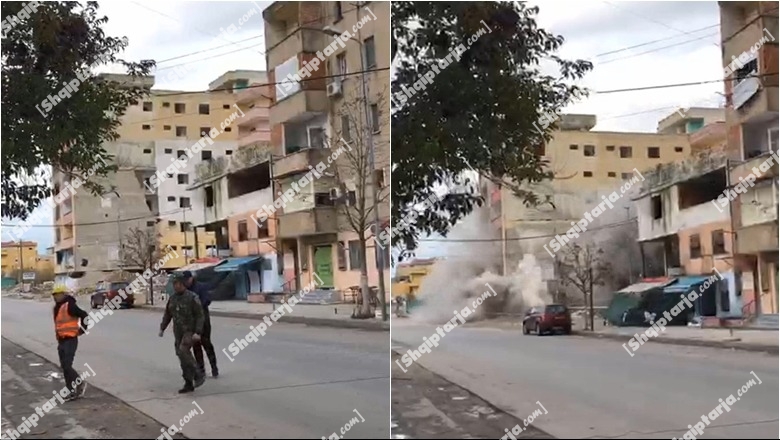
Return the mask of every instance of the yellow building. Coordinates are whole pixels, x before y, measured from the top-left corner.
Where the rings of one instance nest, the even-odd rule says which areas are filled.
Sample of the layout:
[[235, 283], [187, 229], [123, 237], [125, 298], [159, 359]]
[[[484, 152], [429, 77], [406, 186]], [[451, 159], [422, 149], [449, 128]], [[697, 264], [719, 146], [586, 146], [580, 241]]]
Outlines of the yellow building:
[[8, 277], [17, 275], [19, 270], [33, 272], [37, 270], [39, 257], [36, 242], [28, 241], [16, 242], [11, 241], [7, 242], [2, 242], [2, 275]]
[[425, 277], [432, 271], [434, 265], [438, 260], [434, 258], [429, 259], [417, 259], [407, 262], [399, 263], [396, 268], [396, 274], [392, 284], [392, 294], [393, 298], [400, 296], [406, 297], [411, 300], [415, 299], [419, 293], [419, 290]]

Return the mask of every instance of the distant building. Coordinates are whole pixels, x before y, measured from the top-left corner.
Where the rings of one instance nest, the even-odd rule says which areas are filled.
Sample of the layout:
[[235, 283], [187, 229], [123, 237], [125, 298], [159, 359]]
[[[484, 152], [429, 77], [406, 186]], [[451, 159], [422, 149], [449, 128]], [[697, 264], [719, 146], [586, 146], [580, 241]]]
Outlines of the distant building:
[[392, 282], [392, 298], [400, 296], [411, 298], [417, 298], [420, 288], [424, 279], [429, 275], [438, 259], [436, 258], [430, 258], [428, 259], [416, 259], [406, 262], [399, 263], [396, 267], [396, 274]]

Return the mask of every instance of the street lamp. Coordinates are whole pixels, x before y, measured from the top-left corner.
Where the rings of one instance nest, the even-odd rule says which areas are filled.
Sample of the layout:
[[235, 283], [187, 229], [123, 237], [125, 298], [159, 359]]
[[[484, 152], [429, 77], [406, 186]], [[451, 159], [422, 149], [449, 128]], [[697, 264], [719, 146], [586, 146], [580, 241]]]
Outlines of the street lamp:
[[[366, 137], [368, 141], [369, 151], [369, 167], [372, 177], [372, 201], [374, 208], [374, 231], [379, 231], [380, 227], [377, 186], [375, 164], [375, 152], [373, 140], [373, 126], [371, 118], [370, 106], [368, 100], [368, 83], [366, 74], [365, 45], [360, 39], [353, 36], [348, 39], [356, 42], [360, 48], [361, 91], [364, 104]], [[376, 256], [375, 260], [378, 277], [380, 304], [382, 308], [382, 315], [383, 321], [387, 321], [388, 317], [386, 307], [383, 262], [384, 258], [384, 254], [380, 252], [375, 252]], [[334, 27], [329, 25], [321, 29], [311, 28], [310, 30], [319, 31], [332, 36], [341, 36], [343, 33]]]

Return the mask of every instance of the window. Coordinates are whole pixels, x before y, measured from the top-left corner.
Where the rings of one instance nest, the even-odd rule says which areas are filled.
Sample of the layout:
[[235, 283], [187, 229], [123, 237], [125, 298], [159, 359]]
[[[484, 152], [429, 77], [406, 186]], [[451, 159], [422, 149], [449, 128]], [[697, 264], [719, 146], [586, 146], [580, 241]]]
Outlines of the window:
[[244, 220], [238, 222], [238, 241], [240, 242], [244, 242], [248, 240], [248, 233], [247, 222], [248, 221]]
[[179, 199], [179, 203], [180, 207], [185, 208], [190, 207], [190, 198], [186, 197], [182, 197]]
[[210, 127], [201, 127], [200, 126], [199, 131], [200, 136], [207, 136], [210, 130]]
[[187, 157], [186, 156], [186, 154], [184, 150], [177, 150], [177, 157], [180, 158], [183, 156]]
[[163, 102], [162, 105], [162, 107], [167, 108], [171, 107], [170, 106], [170, 102]]
[[334, 206], [334, 200], [330, 198], [330, 193], [326, 192], [316, 192], [315, 195], [315, 206]]
[[152, 154], [152, 150], [150, 149], [144, 149], [143, 152], [145, 154]]
[[170, 179], [173, 178], [174, 174], [173, 176], [173, 173], [166, 173], [166, 178]]
[[188, 232], [192, 230], [191, 223], [189, 222], [181, 222], [180, 225], [180, 232]]
[[151, 102], [143, 102], [143, 111], [145, 112], [149, 112], [153, 111], [153, 103]]
[[212, 158], [212, 152], [208, 150], [202, 150], [201, 153], [201, 159], [205, 161], [206, 160], [211, 160]]
[[366, 66], [369, 69], [376, 67], [376, 58], [374, 38], [373, 36], [364, 40]]
[[225, 127], [224, 131], [227, 132], [232, 132], [232, 128], [230, 127]]
[[360, 253], [360, 243], [358, 240], [349, 241], [349, 250], [350, 270], [360, 270], [362, 265], [362, 261]]
[[232, 155], [232, 152], [234, 151], [230, 150], [226, 150], [226, 155]]
[[231, 108], [229, 104], [223, 104], [223, 109], [229, 109]]
[[175, 202], [176, 201], [176, 197], [174, 196], [168, 196], [167, 201], [171, 202]]
[[592, 157], [596, 155], [595, 146], [593, 145], [584, 145], [584, 156], [588, 157]]
[[374, 132], [374, 133], [378, 133], [380, 131], [379, 118], [379, 109], [377, 104], [373, 104], [372, 103], [371, 108], [372, 128]]
[[769, 150], [772, 152], [777, 152], [778, 150], [778, 128], [770, 128], [768, 131], [768, 140]]
[[623, 180], [627, 180], [631, 179], [632, 175], [632, 173], [621, 173], [621, 179]]
[[187, 130], [186, 126], [177, 126], [176, 129], [176, 136], [179, 137], [186, 137], [187, 135]]
[[268, 222], [266, 221], [257, 225], [257, 237], [258, 239], [265, 238], [269, 237], [270, 233], [269, 234], [269, 229]]
[[648, 158], [660, 158], [660, 148], [658, 147], [648, 147], [648, 152], [647, 150]]
[[169, 125], [164, 125], [163, 128], [164, 131], [170, 131], [172, 127]]
[[176, 114], [180, 114], [185, 113], [185, 111], [186, 107], [184, 103], [175, 103], [174, 108], [174, 110]]
[[325, 129], [322, 127], [311, 127], [308, 129], [309, 137], [309, 143], [311, 148], [324, 148], [325, 144]]
[[608, 177], [612, 177], [612, 178], [616, 177], [616, 173], [614, 172], [608, 172]]
[[309, 248], [304, 246], [302, 254], [300, 256], [301, 271], [308, 271], [309, 257]]
[[208, 207], [213, 207], [214, 205], [214, 190], [212, 186], [208, 186], [204, 188], [205, 194], [205, 206]]
[[349, 206], [355, 206], [356, 204], [356, 191], [352, 190], [354, 191], [349, 191], [347, 194], [347, 202]]
[[674, 148], [675, 152], [680, 153], [682, 153], [684, 151], [683, 147], [677, 146]]
[[209, 115], [210, 113], [210, 107], [208, 103], [204, 104], [199, 104], [199, 114], [204, 115]]
[[336, 252], [337, 250], [337, 259], [338, 269], [341, 271], [346, 271], [347, 269], [346, 253], [346, 249], [343, 242], [338, 242]]
[[178, 224], [177, 223], [175, 220], [169, 220], [168, 222], [168, 226], [170, 227], [174, 227]]
[[346, 141], [350, 141], [352, 140], [351, 136], [350, 127], [350, 121], [348, 116], [341, 116], [341, 124], [342, 138]]
[[374, 247], [376, 260], [380, 265], [384, 269], [390, 269], [390, 263], [391, 259], [389, 246], [382, 247], [374, 245]]
[[147, 130], [151, 130], [151, 125], [145, 124], [142, 125], [142, 130], [149, 131]]
[[172, 154], [173, 149], [166, 148], [165, 150], [164, 148], [164, 153], [167, 154]]
[[342, 19], [343, 17], [341, 3], [340, 1], [335, 1], [333, 6], [334, 23]]
[[579, 146], [576, 144], [572, 144], [569, 146], [570, 150], [578, 150]]
[[661, 219], [663, 215], [663, 207], [661, 195], [651, 196], [651, 209], [652, 215], [654, 220]]
[[701, 247], [700, 238], [698, 234], [692, 234], [690, 237], [690, 258], [701, 258], [702, 254], [701, 253]]
[[336, 74], [341, 76], [341, 79], [344, 79], [348, 73], [347, 61], [346, 57], [346, 53], [342, 53], [337, 55], [336, 60]]
[[382, 169], [379, 169], [375, 170], [375, 181], [377, 185], [378, 188], [384, 188], [385, 184], [385, 179], [384, 170]]
[[155, 221], [147, 221], [146, 224], [147, 227], [154, 227], [155, 225]]
[[711, 233], [713, 251], [713, 255], [723, 254], [727, 253], [725, 246], [725, 235], [724, 230], [716, 230]]
[[594, 174], [590, 171], [584, 171], [583, 173], [584, 177], [592, 177], [593, 175]]
[[606, 151], [613, 152], [611, 151], [615, 151], [615, 146], [613, 145], [610, 145], [606, 146]]
[[188, 174], [178, 174], [177, 177], [178, 180], [178, 184], [187, 184], [189, 183]]
[[620, 149], [620, 157], [623, 158], [631, 158], [632, 156], [632, 147], [630, 146], [621, 146]]

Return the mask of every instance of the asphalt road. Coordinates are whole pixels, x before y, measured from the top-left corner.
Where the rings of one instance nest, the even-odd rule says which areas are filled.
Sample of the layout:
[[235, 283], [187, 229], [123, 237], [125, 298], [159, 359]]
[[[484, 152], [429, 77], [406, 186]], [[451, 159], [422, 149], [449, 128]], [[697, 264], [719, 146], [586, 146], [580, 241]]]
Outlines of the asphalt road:
[[[521, 419], [528, 417], [537, 407], [538, 400], [550, 413], [535, 419], [533, 425], [558, 438], [680, 438], [693, 425], [719, 405], [719, 400], [734, 394], [756, 374], [763, 383], [750, 388], [731, 408], [708, 426], [699, 438], [778, 438], [778, 360], [776, 356], [708, 348], [675, 346], [647, 343], [631, 358], [618, 341], [602, 340], [572, 336], [523, 336], [520, 331], [467, 327], [460, 327], [447, 334], [430, 354], [423, 354], [419, 361], [422, 366], [477, 395], [499, 408]], [[435, 331], [435, 327], [415, 324], [407, 320], [394, 320], [392, 331], [393, 346], [407, 349], [420, 344]]]
[[[81, 339], [75, 366], [89, 363], [97, 375], [89, 383], [113, 395], [166, 426], [177, 424], [193, 407], [193, 399], [205, 412], [193, 418], [182, 429], [189, 438], [320, 438], [338, 432], [354, 418], [356, 409], [364, 419], [350, 428], [344, 438], [388, 438], [390, 406], [389, 385], [389, 337], [387, 333], [345, 329], [319, 328], [288, 324], [274, 324], [260, 341], [241, 351], [231, 363], [221, 351], [236, 338], [244, 337], [255, 323], [244, 319], [212, 317], [213, 337], [217, 350], [221, 376], [217, 380], [210, 379], [193, 394], [181, 397], [176, 393], [182, 384], [180, 368], [174, 352], [171, 328], [163, 339], [157, 336], [162, 313], [139, 310], [123, 310], [106, 317]], [[52, 361], [58, 362], [53, 332], [51, 303], [2, 299], [2, 333], [4, 337]]]

